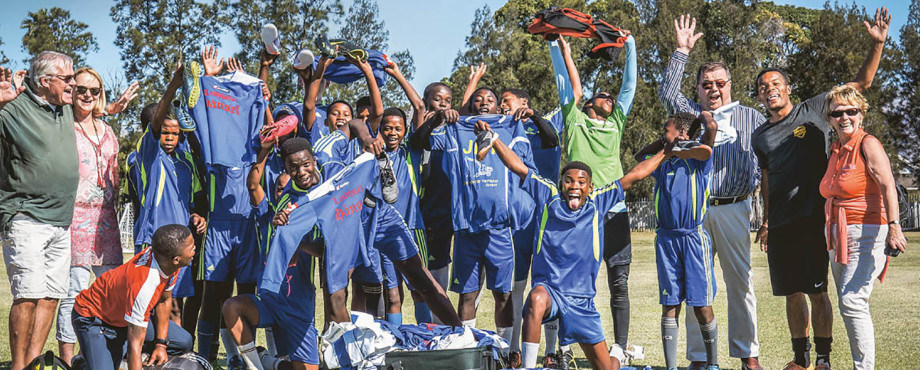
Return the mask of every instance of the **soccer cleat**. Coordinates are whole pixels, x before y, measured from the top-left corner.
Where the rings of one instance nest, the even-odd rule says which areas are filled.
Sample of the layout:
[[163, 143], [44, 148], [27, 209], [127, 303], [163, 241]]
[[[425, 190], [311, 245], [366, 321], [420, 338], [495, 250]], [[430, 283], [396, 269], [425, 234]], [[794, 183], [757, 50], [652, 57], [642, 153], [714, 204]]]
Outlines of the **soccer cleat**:
[[754, 365], [755, 366], [747, 365], [749, 364], [745, 362], [745, 359], [742, 359], [741, 364], [741, 370], [763, 370], [763, 369], [759, 364], [759, 363], [755, 358]]
[[707, 363], [703, 361], [691, 361], [691, 362], [686, 369], [689, 370], [706, 370], [707, 368]]
[[264, 25], [261, 31], [261, 39], [266, 50], [269, 54], [276, 55], [280, 54], [281, 50], [280, 43], [280, 33], [275, 25], [271, 23], [267, 23], [269, 24]]
[[194, 131], [196, 128], [196, 124], [185, 108], [180, 100], [177, 99], [172, 101], [172, 105], [173, 113], [178, 121], [180, 130], [186, 132]]
[[375, 208], [377, 204], [376, 203], [376, 202], [371, 195], [366, 193], [363, 201], [364, 205], [371, 208]]
[[576, 363], [573, 352], [570, 348], [569, 350], [562, 352], [559, 359], [560, 369], [578, 369], [577, 361]]
[[247, 366], [244, 362], [240, 356], [232, 356], [227, 362], [227, 370], [248, 370]]
[[329, 40], [325, 35], [321, 35], [313, 42], [320, 52], [323, 57], [333, 58], [337, 56], [337, 51], [345, 42], [345, 40], [339, 39], [335, 39]]
[[542, 364], [542, 368], [554, 369], [558, 369], [560, 361], [558, 357], [554, 352], [543, 357]]
[[315, 57], [311, 51], [307, 49], [302, 49], [296, 57], [293, 65], [295, 69], [301, 70], [312, 67]]
[[337, 50], [337, 54], [340, 56], [347, 56], [353, 59], [361, 61], [366, 61], [368, 57], [367, 51], [357, 46], [353, 43], [344, 40]]
[[517, 351], [513, 351], [509, 353], [509, 364], [511, 368], [521, 368], [523, 365], [522, 357], [521, 352]]
[[681, 140], [676, 143], [672, 149], [672, 152], [678, 157], [684, 159], [692, 158], [700, 154], [707, 156], [712, 155], [712, 150], [709, 146], [701, 144], [700, 142], [689, 140]]
[[184, 71], [183, 78], [182, 92], [184, 100], [186, 101], [189, 108], [193, 108], [197, 105], [201, 92], [200, 86], [201, 68], [200, 64], [195, 61], [191, 61]]
[[396, 177], [392, 166], [392, 162], [383, 152], [378, 159], [378, 164], [380, 168], [380, 178], [382, 186], [382, 197], [385, 202], [391, 204], [395, 203], [398, 199], [398, 186]]
[[495, 141], [498, 139], [498, 135], [493, 131], [483, 131], [478, 134], [476, 138], [477, 154], [477, 158], [480, 162], [483, 160], [492, 148]]

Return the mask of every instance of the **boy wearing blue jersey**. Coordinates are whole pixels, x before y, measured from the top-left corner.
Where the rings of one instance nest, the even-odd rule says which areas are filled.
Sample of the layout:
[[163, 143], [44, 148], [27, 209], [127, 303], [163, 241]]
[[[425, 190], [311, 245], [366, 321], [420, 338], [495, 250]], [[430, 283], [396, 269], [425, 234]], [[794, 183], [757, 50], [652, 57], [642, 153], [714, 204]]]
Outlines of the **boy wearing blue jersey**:
[[[657, 223], [655, 244], [659, 286], [659, 300], [662, 306], [661, 332], [667, 369], [677, 369], [677, 353], [678, 317], [682, 302], [692, 307], [700, 326], [706, 352], [708, 370], [718, 370], [718, 329], [711, 306], [715, 296], [716, 288], [713, 264], [714, 256], [709, 236], [702, 226], [709, 200], [709, 191], [712, 172], [712, 147], [718, 126], [710, 113], [705, 111], [698, 117], [686, 112], [673, 114], [665, 121], [663, 138], [640, 151], [636, 156], [642, 158], [666, 145], [675, 145], [674, 155], [665, 160], [653, 175], [657, 179], [654, 192]], [[699, 131], [702, 125], [706, 127], [699, 142], [690, 141]]]
[[[222, 309], [224, 320], [233, 340], [228, 346], [237, 346], [241, 360], [227, 359], [230, 364], [242, 362], [249, 369], [273, 369], [289, 367], [295, 369], [317, 369], [319, 362], [317, 343], [317, 332], [314, 321], [315, 285], [313, 279], [316, 262], [305, 250], [297, 250], [288, 262], [281, 288], [276, 292], [260, 288], [258, 294], [242, 294], [227, 300]], [[307, 190], [314, 188], [320, 179], [315, 167], [315, 162], [309, 142], [302, 138], [292, 138], [281, 144], [280, 149], [286, 172], [278, 181], [282, 190], [273, 190], [270, 196], [258, 185], [261, 176], [255, 168], [264, 166], [264, 161], [257, 162], [250, 174], [250, 201], [253, 205], [258, 201], [258, 212], [262, 220], [270, 220], [278, 210], [287, 208], [291, 203], [305, 202]], [[278, 349], [278, 354], [289, 358], [290, 362], [282, 362], [273, 356], [257, 353], [253, 327], [270, 328]], [[263, 145], [262, 153], [266, 152], [267, 145]], [[269, 232], [273, 229], [269, 226], [265, 229]]]
[[[532, 196], [538, 205], [535, 220], [539, 225], [534, 243], [530, 244], [533, 250], [532, 288], [524, 306], [523, 349], [523, 366], [528, 369], [536, 366], [541, 323], [559, 319], [559, 337], [562, 345], [579, 343], [594, 369], [619, 369], [622, 354], [608, 355], [601, 319], [592, 300], [596, 294], [595, 282], [602, 258], [602, 245], [604, 238], [603, 217], [616, 203], [624, 199], [624, 190], [643, 178], [650, 175], [665, 157], [664, 149], [639, 164], [619, 180], [595, 190], [592, 184], [592, 172], [590, 167], [581, 162], [570, 162], [562, 170], [562, 178], [558, 186], [538, 175], [530, 168], [501, 140], [496, 139], [492, 146], [506, 167], [521, 178], [520, 187]], [[481, 122], [476, 127], [483, 131], [491, 130], [488, 124]]]
[[[148, 128], [138, 145], [134, 171], [135, 178], [130, 181], [136, 186], [136, 196], [138, 200], [137, 219], [135, 225], [135, 251], [143, 250], [150, 243], [154, 232], [161, 226], [172, 224], [181, 224], [190, 225], [193, 231], [201, 235], [206, 230], [207, 221], [196, 213], [191, 212], [196, 193], [202, 190], [197, 175], [197, 171], [194, 160], [189, 152], [180, 148], [181, 133], [177, 120], [169, 112], [172, 100], [181, 82], [184, 69], [181, 63], [178, 63], [170, 83], [160, 100]], [[181, 270], [173, 295], [179, 297], [193, 296], [195, 291], [191, 271], [187, 266]]]

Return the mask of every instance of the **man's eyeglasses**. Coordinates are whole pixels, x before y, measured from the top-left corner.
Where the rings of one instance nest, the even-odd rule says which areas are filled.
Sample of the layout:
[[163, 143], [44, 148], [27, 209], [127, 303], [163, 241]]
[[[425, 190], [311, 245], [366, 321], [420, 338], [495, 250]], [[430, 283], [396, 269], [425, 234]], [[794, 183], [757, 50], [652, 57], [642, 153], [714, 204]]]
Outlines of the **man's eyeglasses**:
[[96, 96], [97, 97], [99, 96], [101, 92], [101, 88], [92, 87], [80, 86], [75, 86], [75, 88], [76, 92], [80, 95], [84, 94], [88, 91], [90, 92], [92, 96]]
[[63, 82], [68, 84], [74, 81], [74, 79], [75, 75], [71, 74], [72, 75], [48, 75], [46, 76], [53, 77], [59, 79]]
[[851, 109], [840, 110], [836, 110], [829, 113], [829, 116], [833, 118], [840, 118], [846, 115], [850, 117], [854, 117], [859, 114], [861, 113], [859, 109], [855, 108], [851, 108]]
[[718, 81], [705, 81], [701, 83], [701, 86], [705, 89], [712, 89], [714, 85], [719, 89], [720, 89], [724, 88], [726, 84], [727, 84], [732, 80], [720, 80]]

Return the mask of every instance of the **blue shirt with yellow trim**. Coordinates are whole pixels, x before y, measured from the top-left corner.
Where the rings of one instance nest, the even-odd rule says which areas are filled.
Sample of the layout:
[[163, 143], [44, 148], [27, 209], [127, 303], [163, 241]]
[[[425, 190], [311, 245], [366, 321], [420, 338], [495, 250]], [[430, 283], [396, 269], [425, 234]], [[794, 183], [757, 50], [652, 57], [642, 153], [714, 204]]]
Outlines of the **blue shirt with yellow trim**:
[[675, 230], [680, 229], [694, 229], [701, 225], [709, 203], [710, 189], [713, 167], [712, 157], [704, 161], [671, 157], [663, 162], [653, 173], [656, 183], [654, 191], [655, 210], [658, 228]]
[[536, 203], [536, 216], [533, 222], [537, 222], [538, 230], [533, 248], [532, 284], [542, 283], [554, 288], [569, 296], [590, 298], [596, 295], [595, 281], [603, 257], [604, 219], [607, 212], [617, 203], [626, 198], [619, 180], [593, 191], [578, 210], [571, 210], [561, 196], [555, 184], [531, 170], [521, 183], [520, 187], [532, 196]]

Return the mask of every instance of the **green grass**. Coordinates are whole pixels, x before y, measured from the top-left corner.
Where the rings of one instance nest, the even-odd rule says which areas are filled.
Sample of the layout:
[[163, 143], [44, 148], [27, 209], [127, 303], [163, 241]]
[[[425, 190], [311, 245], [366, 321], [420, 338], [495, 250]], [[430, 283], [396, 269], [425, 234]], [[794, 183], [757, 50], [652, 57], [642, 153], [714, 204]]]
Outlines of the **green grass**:
[[[920, 307], [916, 304], [917, 288], [920, 284], [920, 254], [912, 250], [893, 260], [885, 284], [876, 283], [872, 297], [873, 319], [875, 323], [877, 351], [877, 369], [910, 369], [920, 362], [920, 354], [914, 351], [918, 346], [910, 339], [913, 334], [920, 333]], [[665, 365], [661, 348], [659, 325], [660, 319], [652, 233], [637, 232], [632, 234], [633, 244], [633, 261], [629, 283], [632, 308], [630, 342], [646, 348], [646, 359], [636, 366], [641, 368], [647, 365], [657, 368]], [[765, 369], [779, 369], [792, 358], [791, 347], [785, 316], [785, 299], [771, 295], [766, 255], [754, 244], [752, 251], [755, 286], [758, 303], [758, 318], [761, 353], [760, 359]], [[738, 369], [738, 360], [728, 357], [726, 305], [724, 286], [721, 282], [721, 270], [716, 262], [719, 291], [714, 309], [720, 326], [720, 362], [724, 369]], [[830, 293], [834, 308], [834, 338], [832, 359], [835, 369], [845, 369], [852, 367], [847, 336], [837, 308], [836, 295], [833, 288]], [[595, 302], [601, 313], [607, 338], [612, 338], [612, 326], [608, 303], [609, 299], [604, 268], [601, 268], [597, 281], [598, 295]], [[492, 315], [493, 301], [488, 293], [482, 300], [477, 317], [479, 326], [486, 329], [495, 329]], [[8, 314], [11, 303], [8, 281], [0, 278], [0, 312]], [[0, 334], [0, 368], [9, 368], [9, 350], [8, 335]], [[414, 322], [411, 299], [407, 299], [404, 308], [404, 322]], [[920, 246], [920, 232], [906, 233], [911, 247]], [[683, 356], [685, 345], [683, 328], [679, 344], [682, 366], [686, 365]], [[44, 349], [56, 351], [53, 329]], [[0, 332], [8, 333], [8, 320], [4, 317], [0, 322]], [[573, 345], [577, 357], [583, 357], [580, 349]], [[450, 298], [456, 303], [457, 295], [450, 292]], [[316, 323], [322, 324], [320, 308]], [[322, 302], [317, 301], [315, 307], [322, 307]], [[583, 368], [588, 362], [579, 361]]]

